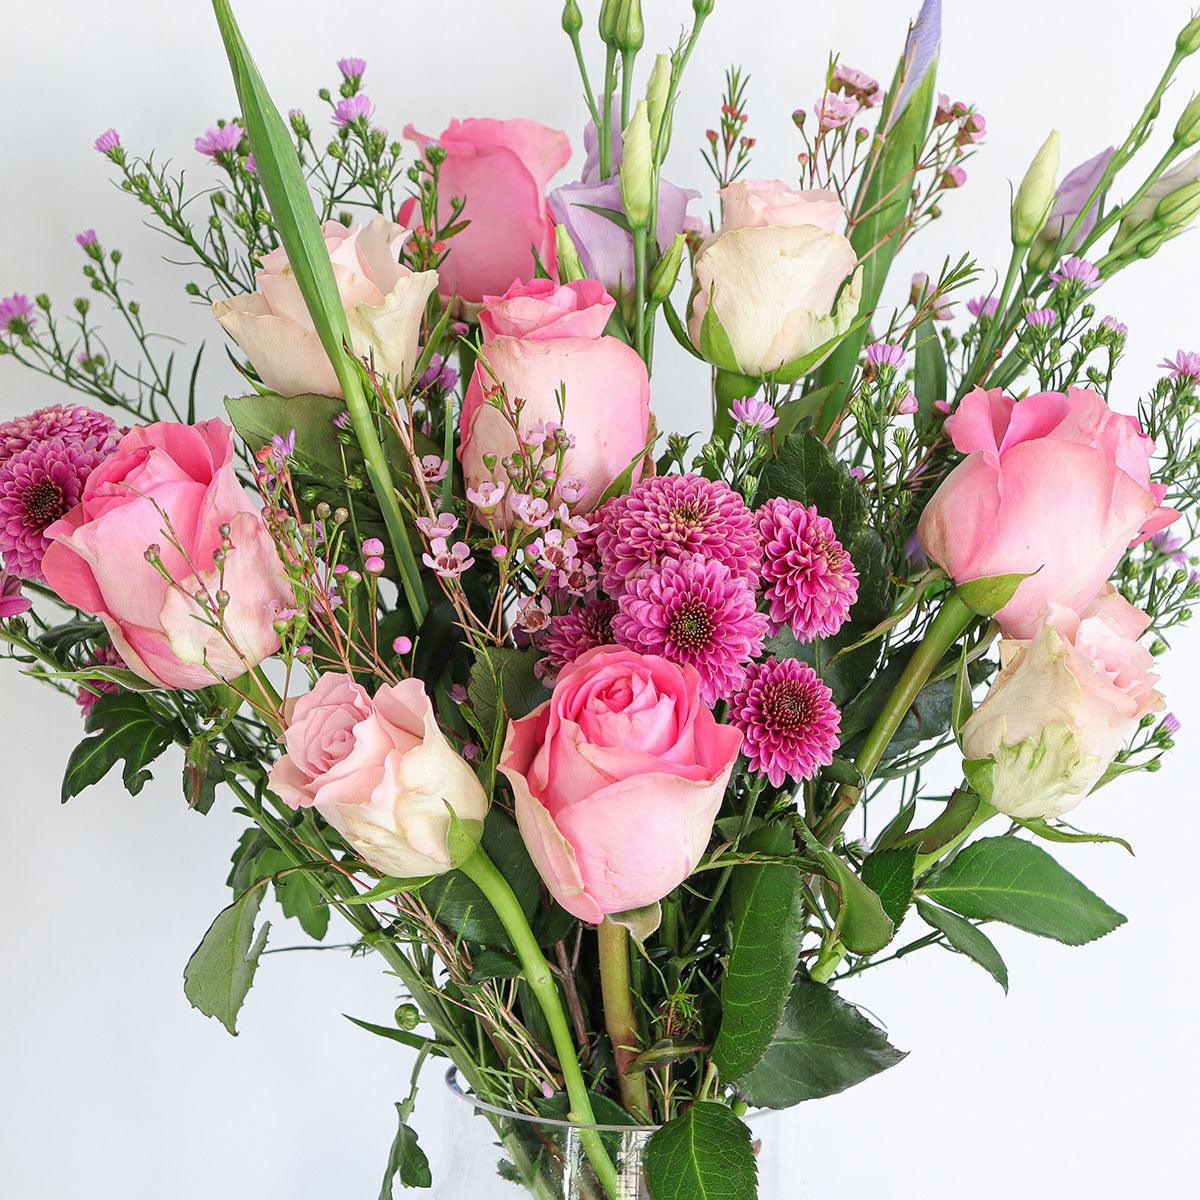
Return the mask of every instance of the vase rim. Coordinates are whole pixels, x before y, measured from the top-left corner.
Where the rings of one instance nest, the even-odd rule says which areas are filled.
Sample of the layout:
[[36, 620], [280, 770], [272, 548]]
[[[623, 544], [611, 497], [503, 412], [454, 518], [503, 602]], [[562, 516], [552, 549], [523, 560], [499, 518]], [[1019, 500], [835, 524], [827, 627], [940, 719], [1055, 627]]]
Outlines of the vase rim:
[[[560, 1118], [546, 1117], [504, 1108], [481, 1100], [463, 1086], [457, 1067], [451, 1066], [446, 1072], [444, 1078], [446, 1087], [455, 1098], [468, 1104], [475, 1110], [485, 1112], [511, 1120], [540, 1126], [621, 1134], [639, 1133], [652, 1134], [661, 1129], [661, 1125], [625, 1124], [579, 1124]], [[764, 1109], [752, 1109], [743, 1114], [741, 1119], [746, 1122], [752, 1122], [767, 1115], [774, 1110]]]

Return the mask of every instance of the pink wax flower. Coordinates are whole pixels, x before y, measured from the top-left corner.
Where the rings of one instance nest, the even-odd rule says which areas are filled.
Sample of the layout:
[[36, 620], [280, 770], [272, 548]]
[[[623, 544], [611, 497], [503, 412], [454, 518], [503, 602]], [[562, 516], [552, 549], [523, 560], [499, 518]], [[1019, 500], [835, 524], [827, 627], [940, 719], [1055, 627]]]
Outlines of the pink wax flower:
[[120, 136], [115, 129], [110, 128], [97, 137], [94, 142], [94, 147], [99, 153], [110, 154], [121, 146]]
[[[120, 689], [118, 684], [104, 679], [89, 679], [80, 681], [76, 695], [76, 701], [85, 719], [90, 713], [97, 700], [103, 695], [116, 694]], [[126, 666], [119, 653], [110, 644], [96, 649], [89, 657], [88, 665], [121, 668]]]
[[[79, 504], [45, 531], [51, 543], [41, 564], [49, 585], [69, 604], [102, 618], [113, 644], [131, 670], [150, 682], [168, 688], [198, 688], [241, 675], [279, 648], [279, 636], [273, 628], [280, 611], [294, 606], [294, 597], [268, 530], [239, 482], [233, 464], [233, 430], [218, 419], [191, 426], [165, 422], [134, 428], [89, 475]], [[206, 624], [196, 593], [214, 596], [219, 590], [229, 594], [223, 611], [224, 634]], [[213, 557], [227, 539], [230, 544], [220, 571]], [[151, 546], [171, 583], [146, 557]], [[162, 532], [167, 521], [179, 546], [173, 545]]]
[[1174, 359], [1167, 358], [1158, 364], [1159, 368], [1168, 372], [1172, 380], [1189, 380], [1200, 383], [1200, 352], [1179, 350]]
[[913, 391], [909, 390], [901, 398], [897, 403], [897, 412], [902, 415], [913, 415], [919, 411], [919, 403]]
[[878, 104], [883, 95], [879, 82], [864, 72], [839, 64], [835, 68], [831, 78], [830, 87], [833, 92], [841, 92], [859, 102], [863, 108], [870, 108]]
[[942, 186], [948, 189], [956, 189], [962, 187], [967, 179], [967, 173], [961, 165], [952, 164], [947, 166], [942, 176]]
[[862, 106], [857, 99], [826, 92], [814, 107], [821, 131], [828, 131], [845, 126], [860, 110]]
[[739, 732], [717, 722], [700, 700], [700, 677], [694, 669], [623, 648], [603, 646], [589, 651], [561, 671], [550, 700], [510, 725], [499, 767], [513, 788], [517, 821], [528, 851], [555, 900], [579, 919], [597, 924], [607, 915], [656, 903], [687, 878], [704, 852], [742, 741]]
[[20, 615], [32, 608], [32, 602], [21, 593], [22, 580], [0, 567], [0, 620], [6, 620]]
[[1180, 514], [1161, 506], [1166, 487], [1152, 482], [1150, 468], [1153, 444], [1134, 417], [1112, 412], [1096, 392], [1071, 387], [1067, 393], [1041, 393], [1015, 401], [994, 390], [977, 389], [965, 397], [947, 424], [956, 449], [968, 457], [951, 472], [923, 511], [918, 530], [925, 553], [957, 582], [998, 575], [1031, 572], [996, 618], [1007, 637], [1032, 637], [1046, 603], [1057, 603], [1081, 612], [1094, 597], [1129, 547], [1170, 525]]
[[450, 546], [446, 538], [436, 538], [431, 542], [430, 550], [422, 555], [422, 562], [442, 578], [451, 580], [456, 579], [473, 565], [475, 561], [470, 552], [470, 548], [466, 543], [459, 541]]
[[772, 785], [780, 788], [788, 778], [797, 782], [811, 778], [823, 766], [830, 764], [839, 741], [841, 713], [832, 700], [832, 693], [809, 664], [794, 659], [778, 660], [772, 657], [750, 668], [747, 686], [730, 702], [729, 721], [744, 734], [743, 751], [753, 772], [765, 774]]
[[25, 334], [33, 322], [35, 309], [27, 295], [16, 293], [0, 300], [0, 328], [15, 334]]
[[236, 151], [245, 135], [244, 130], [237, 121], [231, 121], [222, 126], [211, 127], [202, 136], [195, 138], [194, 147], [200, 154], [216, 159], [219, 155]]
[[619, 597], [619, 611], [612, 623], [617, 642], [644, 653], [659, 654], [673, 662], [694, 667], [700, 675], [700, 698], [710, 707], [739, 688], [745, 680], [747, 665], [761, 654], [767, 629], [767, 616], [758, 612], [753, 584], [735, 575], [719, 560], [693, 555], [676, 560], [670, 559], [628, 581], [626, 591]]
[[[515, 279], [532, 279], [536, 273], [532, 247], [550, 272], [556, 268], [554, 223], [549, 212], [546, 190], [551, 178], [569, 161], [571, 148], [565, 134], [529, 120], [455, 119], [437, 139], [420, 134], [410, 125], [404, 135], [424, 148], [437, 143], [447, 155], [440, 169], [438, 222], [449, 224], [453, 197], [466, 197], [463, 219], [471, 222], [448, 243], [449, 253], [439, 269], [442, 294], [448, 300], [455, 297], [471, 305], [482, 303], [484, 296], [500, 294]], [[415, 198], [402, 207], [398, 220], [411, 227], [421, 221]]]
[[1078, 256], [1069, 256], [1061, 261], [1055, 271], [1050, 274], [1051, 281], [1058, 285], [1069, 283], [1075, 283], [1086, 289], [1096, 288], [1101, 282], [1100, 272], [1094, 264]]
[[341, 129], [358, 121], [368, 121], [374, 112], [373, 102], [365, 94], [360, 93], [340, 99], [335, 106], [332, 118], [333, 123]]
[[51, 405], [24, 416], [0, 423], [0, 464], [31, 445], [54, 438], [61, 438], [71, 444], [82, 445], [97, 451], [111, 449], [119, 439], [121, 432], [114, 421], [107, 415], [74, 403]]
[[763, 549], [762, 579], [770, 614], [772, 634], [777, 633], [786, 623], [798, 639], [805, 642], [832, 636], [842, 627], [858, 594], [858, 574], [847, 552], [839, 541], [829, 520], [818, 513], [817, 509], [787, 498], [770, 499], [756, 513]]
[[609, 500], [600, 514], [597, 536], [597, 548], [606, 589], [618, 595], [628, 580], [642, 569], [691, 554], [723, 561], [734, 575], [753, 580], [757, 574], [762, 552], [754, 517], [739, 494], [722, 481], [712, 481], [691, 473], [684, 475], [656, 476], [641, 482], [626, 495]]
[[552, 684], [560, 671], [588, 651], [602, 645], [612, 644], [615, 640], [612, 627], [613, 619], [617, 612], [617, 605], [606, 598], [599, 597], [551, 618], [550, 625], [538, 643], [545, 656], [534, 666], [539, 677]]

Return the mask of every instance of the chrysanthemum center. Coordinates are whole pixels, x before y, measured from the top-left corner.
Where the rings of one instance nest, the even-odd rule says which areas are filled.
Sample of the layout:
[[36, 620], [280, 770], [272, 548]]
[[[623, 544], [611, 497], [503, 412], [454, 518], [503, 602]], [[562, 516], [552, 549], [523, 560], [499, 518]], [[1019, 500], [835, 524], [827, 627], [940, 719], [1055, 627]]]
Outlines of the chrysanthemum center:
[[791, 681], [784, 681], [769, 688], [764, 697], [764, 709], [770, 721], [777, 729], [792, 730], [805, 726], [813, 720], [815, 713], [812, 695], [808, 689], [799, 686]]
[[30, 486], [24, 493], [23, 504], [29, 526], [39, 529], [44, 528], [65, 514], [70, 509], [64, 491], [53, 479], [43, 478]]
[[676, 646], [682, 649], [697, 650], [706, 645], [711, 638], [713, 630], [711, 615], [703, 604], [694, 603], [680, 608], [671, 615], [668, 628], [669, 636]]

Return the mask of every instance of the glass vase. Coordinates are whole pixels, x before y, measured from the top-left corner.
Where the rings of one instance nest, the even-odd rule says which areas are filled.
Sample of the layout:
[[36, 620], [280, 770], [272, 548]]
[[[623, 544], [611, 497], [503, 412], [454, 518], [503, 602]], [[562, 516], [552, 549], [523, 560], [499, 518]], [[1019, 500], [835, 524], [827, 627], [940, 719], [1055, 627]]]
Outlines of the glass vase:
[[[564, 1121], [532, 1117], [482, 1103], [463, 1088], [453, 1068], [445, 1076], [452, 1101], [445, 1106], [444, 1161], [434, 1177], [433, 1195], [440, 1200], [607, 1200], [591, 1169], [580, 1136], [581, 1128]], [[759, 1170], [759, 1200], [814, 1200], [800, 1180], [798, 1139], [785, 1137], [786, 1114], [753, 1111], [746, 1118], [754, 1138]], [[655, 1131], [652, 1127], [596, 1125], [620, 1178], [619, 1200], [650, 1200], [643, 1168], [645, 1147]]]

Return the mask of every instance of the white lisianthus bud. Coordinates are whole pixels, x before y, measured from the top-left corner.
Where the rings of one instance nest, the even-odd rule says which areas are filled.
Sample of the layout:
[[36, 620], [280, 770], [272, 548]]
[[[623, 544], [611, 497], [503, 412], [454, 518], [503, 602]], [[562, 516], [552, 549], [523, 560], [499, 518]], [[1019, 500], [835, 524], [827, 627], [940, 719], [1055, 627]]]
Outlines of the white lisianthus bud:
[[678, 279], [687, 242], [687, 235], [682, 233], [677, 235], [672, 244], [656, 265], [650, 276], [650, 297], [655, 303], [662, 304], [668, 299]]
[[1179, 52], [1185, 55], [1191, 55], [1200, 49], [1200, 16], [1192, 18], [1178, 36], [1176, 45]]
[[1155, 216], [1159, 203], [1163, 198], [1200, 179], [1200, 149], [1176, 166], [1159, 177], [1143, 196], [1124, 213], [1120, 227], [1111, 249], [1118, 250], [1146, 232], [1145, 227]]
[[1032, 639], [1001, 642], [1002, 671], [983, 702], [962, 728], [962, 744], [970, 778], [984, 798], [1000, 811], [1018, 819], [1039, 819], [1061, 815], [1076, 806], [1095, 786], [1142, 717], [1163, 707], [1150, 652], [1135, 641], [1146, 629], [1149, 619], [1110, 587], [1081, 615], [1060, 605], [1048, 605], [1044, 625]]
[[635, 228], [645, 228], [649, 223], [652, 200], [652, 163], [650, 127], [647, 101], [640, 100], [623, 133], [623, 159], [620, 175], [620, 190], [625, 212], [631, 226]]
[[587, 274], [582, 265], [575, 245], [566, 226], [560, 224], [555, 227], [555, 240], [559, 279], [561, 283], [575, 282], [586, 278]]
[[1030, 245], [1050, 216], [1056, 196], [1057, 177], [1059, 166], [1059, 132], [1053, 130], [1035, 156], [1018, 190], [1012, 206], [1011, 219], [1012, 240], [1016, 246]]
[[647, 102], [652, 146], [657, 144], [665, 113], [671, 78], [671, 60], [667, 54], [658, 54], [647, 85]]
[[1181, 114], [1174, 131], [1173, 137], [1176, 144], [1187, 147], [1200, 141], [1200, 94], [1193, 97]]

